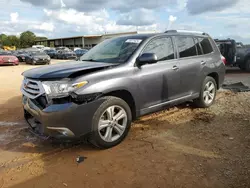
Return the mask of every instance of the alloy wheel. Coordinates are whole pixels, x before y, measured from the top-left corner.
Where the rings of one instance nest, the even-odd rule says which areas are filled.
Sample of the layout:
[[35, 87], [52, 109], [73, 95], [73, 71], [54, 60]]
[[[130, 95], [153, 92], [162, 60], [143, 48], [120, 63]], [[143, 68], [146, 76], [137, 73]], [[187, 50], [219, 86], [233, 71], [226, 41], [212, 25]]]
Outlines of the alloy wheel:
[[127, 114], [125, 110], [120, 106], [114, 105], [116, 106], [111, 106], [107, 108], [101, 116], [99, 120], [98, 127], [98, 132], [100, 136], [104, 141], [109, 142], [113, 142], [117, 140], [122, 136], [126, 129], [128, 120]]
[[211, 81], [209, 81], [205, 86], [203, 94], [204, 101], [207, 105], [208, 104], [212, 103], [215, 97], [216, 87], [215, 89], [215, 84]]

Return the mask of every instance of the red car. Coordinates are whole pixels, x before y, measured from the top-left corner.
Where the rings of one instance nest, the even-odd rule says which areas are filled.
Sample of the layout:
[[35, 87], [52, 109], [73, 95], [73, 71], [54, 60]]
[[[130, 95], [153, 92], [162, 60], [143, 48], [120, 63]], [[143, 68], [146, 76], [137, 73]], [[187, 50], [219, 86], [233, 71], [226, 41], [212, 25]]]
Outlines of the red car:
[[6, 64], [15, 65], [19, 65], [19, 61], [17, 57], [10, 54], [8, 52], [0, 51], [0, 65], [8, 65]]

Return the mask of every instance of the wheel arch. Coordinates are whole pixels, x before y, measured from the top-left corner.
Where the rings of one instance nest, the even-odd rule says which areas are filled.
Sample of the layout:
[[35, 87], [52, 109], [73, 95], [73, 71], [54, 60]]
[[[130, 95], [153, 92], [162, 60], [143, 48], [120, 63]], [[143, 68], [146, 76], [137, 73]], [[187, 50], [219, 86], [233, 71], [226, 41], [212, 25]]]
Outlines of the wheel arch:
[[213, 78], [214, 78], [215, 82], [216, 81], [217, 88], [218, 90], [220, 86], [219, 85], [219, 74], [217, 72], [214, 72], [210, 73], [206, 76], [209, 76]]
[[113, 96], [119, 98], [120, 98], [126, 102], [129, 106], [131, 110], [132, 115], [132, 119], [135, 120], [137, 116], [136, 110], [136, 106], [134, 98], [130, 92], [124, 89], [120, 89], [120, 90], [109, 91], [109, 92], [103, 94], [103, 96]]

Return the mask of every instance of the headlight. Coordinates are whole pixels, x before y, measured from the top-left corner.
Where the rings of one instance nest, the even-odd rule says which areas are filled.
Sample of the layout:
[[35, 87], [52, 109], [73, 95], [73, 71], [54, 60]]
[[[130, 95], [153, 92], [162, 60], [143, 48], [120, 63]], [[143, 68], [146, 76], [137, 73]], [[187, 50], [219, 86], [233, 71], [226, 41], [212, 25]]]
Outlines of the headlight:
[[82, 87], [88, 83], [89, 82], [85, 81], [77, 83], [73, 83], [69, 81], [44, 81], [46, 82], [42, 82], [42, 84], [47, 95], [52, 98], [60, 98], [68, 96], [70, 92], [72, 92]]
[[51, 59], [50, 56], [47, 56], [47, 59], [50, 60]]

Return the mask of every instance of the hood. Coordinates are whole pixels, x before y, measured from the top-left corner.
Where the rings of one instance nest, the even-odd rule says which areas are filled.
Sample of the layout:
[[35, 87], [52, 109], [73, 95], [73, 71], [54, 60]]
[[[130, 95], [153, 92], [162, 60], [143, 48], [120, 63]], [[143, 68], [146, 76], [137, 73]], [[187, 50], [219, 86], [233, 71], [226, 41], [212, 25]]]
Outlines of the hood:
[[13, 55], [0, 55], [0, 57], [1, 59], [6, 58], [12, 58], [12, 59], [17, 57]]
[[33, 58], [47, 58], [48, 57], [47, 53], [46, 55], [32, 55]]
[[36, 79], [53, 79], [58, 78], [60, 79], [70, 77], [71, 75], [86, 71], [88, 73], [92, 71], [99, 70], [106, 67], [114, 66], [114, 64], [97, 62], [83, 61], [85, 62], [77, 61], [71, 61], [73, 62], [68, 62], [60, 63], [53, 65], [46, 65], [42, 67], [37, 68], [26, 71], [22, 74], [24, 77]]

